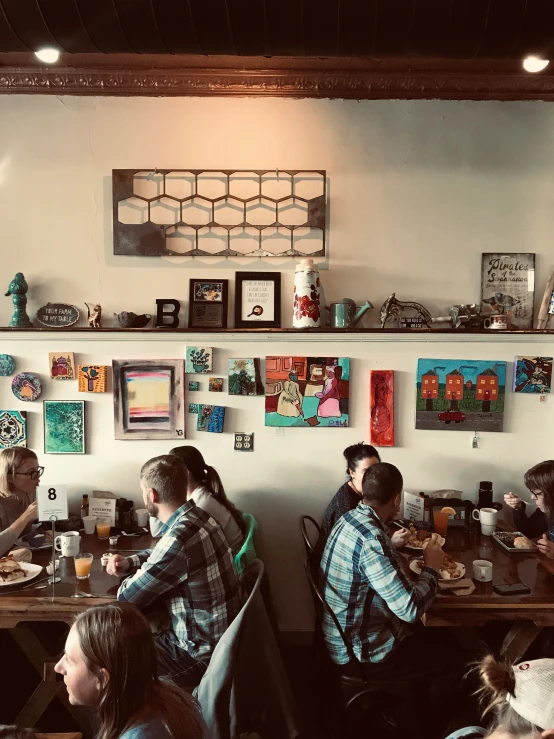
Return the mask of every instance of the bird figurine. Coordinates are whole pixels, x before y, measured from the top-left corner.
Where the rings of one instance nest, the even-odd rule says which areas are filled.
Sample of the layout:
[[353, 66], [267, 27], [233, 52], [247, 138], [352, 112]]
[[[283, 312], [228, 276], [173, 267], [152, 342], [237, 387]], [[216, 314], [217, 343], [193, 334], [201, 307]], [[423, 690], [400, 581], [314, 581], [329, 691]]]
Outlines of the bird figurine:
[[123, 311], [115, 315], [121, 328], [144, 328], [152, 318], [152, 314], [142, 314], [138, 315], [133, 312]]
[[28, 285], [24, 277], [23, 273], [17, 273], [10, 283], [5, 296], [12, 296], [12, 300], [14, 308], [14, 312], [9, 325], [11, 327], [32, 327], [32, 323], [29, 318], [26, 311]]

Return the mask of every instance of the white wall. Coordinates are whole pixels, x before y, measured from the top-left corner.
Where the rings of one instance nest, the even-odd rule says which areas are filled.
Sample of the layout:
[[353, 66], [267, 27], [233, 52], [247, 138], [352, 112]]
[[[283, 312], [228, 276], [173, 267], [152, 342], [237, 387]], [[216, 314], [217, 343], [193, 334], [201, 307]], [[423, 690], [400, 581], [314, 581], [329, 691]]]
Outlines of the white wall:
[[[554, 108], [547, 103], [379, 102], [246, 99], [113, 99], [0, 96], [0, 211], [3, 289], [17, 271], [23, 271], [30, 285], [29, 313], [49, 301], [102, 302], [107, 321], [114, 311], [152, 312], [155, 297], [187, 298], [190, 269], [163, 260], [116, 257], [111, 252], [111, 168], [327, 168], [330, 194], [330, 270], [322, 275], [328, 299], [369, 299], [378, 307], [394, 289], [399, 298], [420, 300], [437, 315], [452, 303], [478, 300], [481, 251], [536, 251], [538, 304], [549, 271], [553, 268]], [[472, 451], [470, 433], [416, 431], [413, 427], [415, 365], [419, 356], [512, 360], [515, 353], [553, 354], [551, 341], [524, 344], [512, 341], [428, 343], [423, 336], [407, 341], [365, 342], [349, 338], [333, 344], [332, 352], [352, 358], [351, 429], [287, 430], [282, 438], [263, 426], [263, 398], [222, 397], [229, 410], [224, 435], [186, 433], [220, 472], [234, 502], [260, 519], [261, 545], [268, 567], [281, 625], [286, 629], [308, 629], [311, 625], [310, 602], [304, 580], [298, 518], [302, 512], [319, 516], [343, 479], [342, 448], [367, 437], [367, 371], [374, 366], [397, 371], [396, 417], [398, 446], [382, 455], [403, 470], [407, 489], [430, 490], [454, 486], [473, 496], [480, 479], [493, 479], [498, 496], [507, 489], [522, 490], [522, 474], [532, 463], [552, 456], [552, 403], [508, 393], [504, 434], [480, 434], [480, 448]], [[76, 502], [81, 493], [98, 487], [137, 497], [139, 465], [149, 457], [166, 451], [170, 443], [113, 441], [112, 395], [78, 396], [76, 386], [46, 381], [45, 399], [86, 398], [89, 453], [83, 457], [43, 456], [41, 403], [21, 404], [11, 394], [9, 378], [0, 380], [0, 407], [26, 409], [30, 414], [29, 441], [47, 468], [45, 481], [69, 483]], [[184, 340], [94, 340], [51, 336], [21, 339], [4, 334], [0, 350], [15, 355], [19, 370], [35, 371], [47, 378], [47, 351], [74, 350], [78, 362], [109, 363], [112, 358], [182, 357]], [[214, 375], [226, 375], [227, 356], [264, 356], [270, 353], [329, 353], [326, 342], [230, 342], [223, 339], [211, 342], [217, 349]], [[232, 452], [232, 430], [255, 431], [255, 453], [249, 455]], [[290, 325], [291, 271], [283, 278], [284, 325]], [[6, 325], [11, 315], [10, 299], [0, 300], [0, 323]], [[188, 396], [188, 401], [206, 402], [221, 397], [201, 393]], [[233, 277], [229, 270], [205, 268], [212, 276]], [[376, 324], [377, 309], [366, 325]]]

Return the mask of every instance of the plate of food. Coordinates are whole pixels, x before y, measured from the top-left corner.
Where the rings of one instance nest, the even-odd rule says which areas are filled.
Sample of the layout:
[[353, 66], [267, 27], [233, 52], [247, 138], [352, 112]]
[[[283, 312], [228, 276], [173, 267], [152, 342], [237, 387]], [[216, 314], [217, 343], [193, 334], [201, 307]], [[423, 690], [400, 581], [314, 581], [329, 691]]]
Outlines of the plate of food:
[[[432, 532], [422, 529], [418, 530], [412, 525], [410, 525], [409, 529], [411, 533], [411, 537], [404, 546], [406, 549], [420, 552], [425, 549], [432, 535]], [[443, 546], [445, 542], [445, 537], [439, 536], [440, 545]]]
[[14, 584], [20, 584], [32, 580], [40, 574], [43, 568], [39, 565], [30, 563], [18, 562], [10, 556], [0, 558], [0, 587], [8, 586]]
[[[439, 580], [455, 580], [463, 578], [465, 575], [465, 566], [461, 563], [457, 562], [449, 555], [445, 553], [443, 566], [439, 572]], [[424, 559], [415, 559], [411, 561], [409, 566], [411, 571], [419, 575], [424, 567]]]
[[538, 548], [534, 542], [520, 532], [508, 532], [498, 531], [492, 533], [493, 539], [506, 551], [513, 553], [537, 552]]

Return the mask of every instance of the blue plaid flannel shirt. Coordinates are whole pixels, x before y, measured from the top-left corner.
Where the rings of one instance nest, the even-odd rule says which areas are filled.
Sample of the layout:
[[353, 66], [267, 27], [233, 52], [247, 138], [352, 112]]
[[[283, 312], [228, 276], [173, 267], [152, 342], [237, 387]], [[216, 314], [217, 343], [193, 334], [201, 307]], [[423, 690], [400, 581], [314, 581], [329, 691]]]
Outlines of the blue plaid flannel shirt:
[[198, 660], [205, 661], [209, 659], [217, 643], [240, 610], [242, 604], [239, 577], [235, 568], [231, 551], [219, 524], [192, 501], [188, 501], [174, 513], [166, 523], [163, 536], [153, 549], [144, 550], [128, 558], [132, 568], [141, 568], [121, 583], [117, 599], [134, 603], [139, 608], [149, 606], [155, 602], [167, 609], [174, 633], [181, 648]]
[[[320, 581], [326, 601], [336, 615], [357, 660], [361, 662], [382, 662], [388, 658], [397, 644], [413, 632], [409, 625], [419, 620], [433, 602], [438, 588], [437, 572], [425, 566], [415, 584], [408, 578], [383, 524], [371, 507], [361, 502], [357, 508], [344, 514], [334, 527], [327, 541], [320, 565]], [[330, 616], [325, 613], [323, 621], [324, 638], [331, 658], [336, 664], [347, 664], [350, 660], [347, 650]]]

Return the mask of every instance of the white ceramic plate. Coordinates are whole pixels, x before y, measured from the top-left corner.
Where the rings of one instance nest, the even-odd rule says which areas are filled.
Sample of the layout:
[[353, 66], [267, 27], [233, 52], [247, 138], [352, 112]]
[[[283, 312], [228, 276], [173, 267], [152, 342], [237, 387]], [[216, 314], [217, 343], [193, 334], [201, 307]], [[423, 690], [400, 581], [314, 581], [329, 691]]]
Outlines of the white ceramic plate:
[[[462, 579], [465, 575], [465, 567], [462, 563], [456, 562], [458, 569], [458, 573], [459, 573], [457, 577], [443, 577], [441, 573], [445, 573], [447, 571], [441, 570], [439, 574], [439, 580], [445, 581], [452, 580], [457, 580]], [[418, 560], [415, 559], [410, 562], [409, 567], [411, 571], [418, 575], [421, 574], [421, 570], [418, 564]]]
[[[421, 547], [413, 547], [415, 546], [406, 545], [404, 548], [410, 551], [413, 551], [421, 553], [425, 550]], [[439, 536], [440, 545], [443, 546], [445, 542], [445, 538], [441, 536]]]
[[24, 584], [37, 577], [42, 571], [43, 567], [39, 565], [30, 563], [19, 563], [21, 567], [26, 573], [25, 577], [14, 581], [5, 582], [0, 580], [0, 587], [17, 586]]

